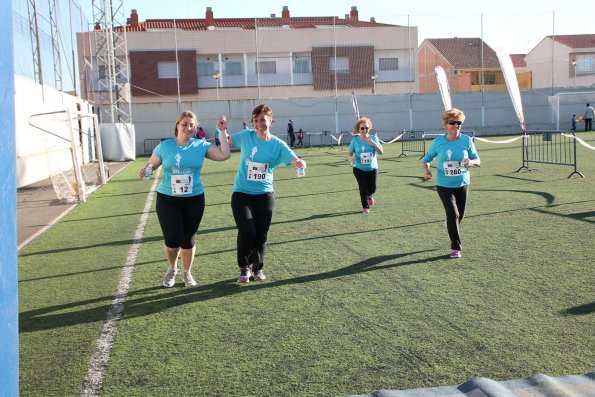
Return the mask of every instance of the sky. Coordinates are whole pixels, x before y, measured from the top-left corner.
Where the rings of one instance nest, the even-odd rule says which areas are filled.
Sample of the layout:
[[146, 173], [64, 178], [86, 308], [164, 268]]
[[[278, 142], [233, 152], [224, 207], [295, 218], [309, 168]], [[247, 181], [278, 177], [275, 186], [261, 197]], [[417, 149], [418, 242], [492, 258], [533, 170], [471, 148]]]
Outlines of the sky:
[[[426, 38], [480, 37], [495, 50], [502, 50], [508, 53], [527, 53], [547, 35], [580, 34], [595, 34], [595, 2], [591, 0], [504, 0], [492, 1], [470, 0], [415, 0], [411, 1], [395, 0], [254, 0], [123, 0], [124, 14], [129, 17], [131, 9], [136, 9], [140, 20], [166, 18], [205, 18], [206, 7], [212, 7], [215, 18], [243, 18], [266, 17], [273, 13], [280, 17], [283, 6], [288, 6], [291, 17], [334, 16], [342, 18], [350, 12], [352, 6], [357, 6], [360, 20], [369, 20], [373, 16], [377, 22], [418, 27], [418, 45]], [[91, 0], [79, 0], [83, 7], [88, 3], [87, 17], [92, 20]], [[119, 4], [116, 0], [112, 4]]]

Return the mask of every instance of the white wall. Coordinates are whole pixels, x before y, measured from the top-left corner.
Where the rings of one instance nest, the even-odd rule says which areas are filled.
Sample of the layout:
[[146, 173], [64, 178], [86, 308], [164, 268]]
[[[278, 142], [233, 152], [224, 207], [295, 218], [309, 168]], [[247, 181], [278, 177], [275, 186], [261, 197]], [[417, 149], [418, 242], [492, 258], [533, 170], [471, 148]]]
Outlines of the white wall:
[[[73, 111], [77, 111], [77, 105], [84, 111], [90, 111], [90, 106], [80, 99], [71, 95], [65, 94], [47, 86], [43, 87], [29, 79], [15, 75], [15, 114], [17, 187], [25, 186], [45, 179], [55, 172], [72, 168], [71, 142], [71, 134], [65, 112], [53, 115], [35, 116], [35, 114], [62, 111], [67, 108]], [[77, 142], [78, 158], [83, 162], [87, 162], [95, 157], [92, 141], [87, 134], [83, 134], [82, 144]], [[88, 133], [91, 129], [91, 118], [82, 121], [82, 129]]]

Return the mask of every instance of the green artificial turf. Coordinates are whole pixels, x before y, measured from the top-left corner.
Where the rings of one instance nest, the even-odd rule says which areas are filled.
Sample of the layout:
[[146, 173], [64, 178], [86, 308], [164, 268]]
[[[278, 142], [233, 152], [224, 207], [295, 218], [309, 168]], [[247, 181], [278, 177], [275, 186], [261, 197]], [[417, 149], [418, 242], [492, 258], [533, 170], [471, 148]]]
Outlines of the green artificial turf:
[[[237, 284], [236, 231], [229, 203], [239, 153], [226, 162], [205, 161], [206, 211], [199, 230], [193, 272], [199, 286], [185, 290], [180, 278], [171, 290], [160, 286], [166, 268], [159, 225], [153, 208], [147, 223], [103, 385], [103, 396], [338, 396], [367, 393], [381, 389], [404, 389], [457, 384], [479, 376], [502, 380], [542, 373], [553, 376], [585, 373], [593, 369], [594, 361], [595, 151], [578, 146], [579, 169], [587, 178], [568, 177], [571, 167], [534, 164], [535, 171], [516, 173], [521, 164], [520, 141], [510, 144], [476, 143], [483, 166], [473, 170], [466, 218], [462, 225], [463, 259], [448, 260], [449, 245], [442, 208], [432, 182], [423, 182], [417, 153], [401, 158], [401, 143], [385, 145], [385, 155], [381, 157], [376, 204], [368, 215], [361, 213], [356, 181], [348, 164], [345, 150], [322, 148], [296, 149], [308, 163], [306, 178], [296, 178], [295, 169], [282, 166], [275, 170], [276, 207], [270, 232], [265, 266], [266, 282]], [[19, 255], [20, 343], [20, 388], [22, 396], [77, 396], [128, 254], [151, 184], [136, 178], [144, 159], [138, 159]], [[595, 146], [593, 134], [579, 135]]]

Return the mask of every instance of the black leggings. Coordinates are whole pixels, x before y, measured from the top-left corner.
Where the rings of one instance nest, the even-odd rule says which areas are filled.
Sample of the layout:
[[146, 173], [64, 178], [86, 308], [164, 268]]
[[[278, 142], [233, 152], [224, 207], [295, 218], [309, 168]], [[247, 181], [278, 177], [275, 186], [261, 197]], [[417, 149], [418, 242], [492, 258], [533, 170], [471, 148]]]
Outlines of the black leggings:
[[195, 237], [202, 219], [205, 207], [205, 199], [204, 194], [188, 197], [180, 197], [170, 196], [157, 192], [156, 207], [156, 211], [164, 238], [165, 246], [169, 248], [175, 248], [190, 249], [194, 247], [195, 241]]
[[235, 222], [238, 229], [237, 242], [237, 263], [240, 268], [249, 266], [252, 263], [254, 271], [262, 269], [264, 265], [264, 258], [266, 247], [267, 234], [271, 223], [275, 200], [273, 193], [269, 193], [254, 195], [238, 192], [233, 192], [231, 200], [231, 206]]
[[363, 208], [369, 208], [368, 199], [371, 196], [376, 192], [377, 169], [370, 171], [364, 171], [358, 168], [353, 167], [353, 172], [358, 184], [361, 203]]
[[462, 250], [459, 226], [464, 217], [469, 187], [469, 185], [465, 185], [459, 188], [449, 188], [437, 186], [437, 191], [445, 210], [448, 234], [451, 241], [451, 250]]

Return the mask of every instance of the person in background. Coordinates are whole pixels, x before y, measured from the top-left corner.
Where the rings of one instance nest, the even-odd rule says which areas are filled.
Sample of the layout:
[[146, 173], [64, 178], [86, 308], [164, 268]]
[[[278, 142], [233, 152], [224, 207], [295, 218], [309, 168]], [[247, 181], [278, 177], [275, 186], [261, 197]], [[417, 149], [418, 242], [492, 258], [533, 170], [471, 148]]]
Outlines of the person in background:
[[295, 140], [295, 134], [294, 130], [293, 121], [291, 118], [288, 123], [287, 132], [289, 136], [290, 140], [290, 148], [294, 148]]
[[469, 167], [480, 166], [480, 159], [471, 137], [461, 134], [462, 125], [465, 119], [464, 113], [456, 107], [444, 112], [442, 116], [442, 122], [447, 132], [433, 140], [426, 154], [421, 160], [424, 173], [424, 180], [430, 180], [432, 176], [429, 166], [433, 160], [437, 158], [436, 177], [436, 189], [443, 205], [446, 215], [446, 224], [451, 244], [450, 258], [461, 258], [462, 246], [460, 234], [460, 224], [464, 218], [470, 182], [470, 176]]
[[572, 115], [571, 124], [571, 130], [574, 132], [576, 132], [577, 122], [576, 114], [574, 114]]
[[588, 102], [586, 105], [585, 113], [584, 111], [585, 132], [590, 131], [592, 131], [592, 122], [595, 117], [595, 110]]
[[299, 147], [303, 147], [304, 132], [303, 129], [300, 128], [297, 134], [298, 142], [297, 146]]
[[285, 142], [272, 134], [270, 128], [273, 122], [273, 113], [271, 108], [265, 104], [261, 104], [252, 110], [252, 123], [255, 129], [245, 129], [230, 136], [230, 141], [232, 145], [240, 149], [240, 160], [234, 183], [233, 191], [231, 199], [231, 206], [235, 222], [238, 230], [237, 241], [237, 263], [240, 269], [239, 283], [248, 283], [252, 277], [255, 281], [263, 281], [266, 277], [263, 272], [267, 236], [272, 219], [275, 202], [273, 183], [273, 171], [279, 164], [292, 165], [296, 168], [306, 168], [306, 162], [298, 157], [288, 146]]
[[[199, 121], [194, 112], [186, 111], [179, 115], [174, 128], [174, 138], [163, 140], [154, 150], [146, 165], [138, 172], [141, 178], [145, 177], [146, 168], [151, 164], [154, 170], [163, 165], [164, 175], [157, 189], [156, 202], [156, 211], [164, 239], [164, 249], [168, 264], [168, 268], [163, 283], [164, 287], [174, 287], [175, 277], [179, 272], [177, 264], [179, 255], [182, 260], [183, 279], [186, 287], [195, 287], [196, 283], [191, 272], [196, 247], [195, 239], [205, 208], [204, 186], [201, 180], [201, 171], [205, 157], [215, 161], [224, 161], [230, 157], [230, 149], [226, 138], [220, 136], [221, 146], [215, 146], [205, 140], [194, 138]], [[225, 121], [220, 117], [217, 123], [220, 135], [224, 133]]]
[[375, 203], [374, 195], [377, 188], [377, 179], [378, 169], [377, 154], [383, 155], [383, 148], [377, 136], [369, 133], [372, 128], [372, 123], [369, 118], [363, 117], [357, 120], [354, 126], [354, 137], [349, 146], [347, 156], [351, 162], [353, 167], [353, 172], [358, 184], [360, 199], [363, 213], [369, 213], [370, 209]]
[[202, 127], [199, 127], [196, 133], [196, 138], [199, 139], [206, 139], [206, 134], [203, 129]]

